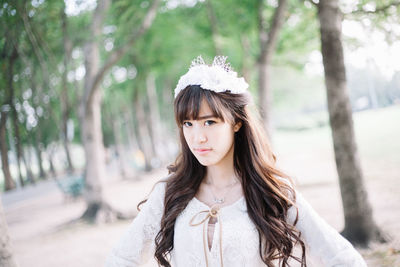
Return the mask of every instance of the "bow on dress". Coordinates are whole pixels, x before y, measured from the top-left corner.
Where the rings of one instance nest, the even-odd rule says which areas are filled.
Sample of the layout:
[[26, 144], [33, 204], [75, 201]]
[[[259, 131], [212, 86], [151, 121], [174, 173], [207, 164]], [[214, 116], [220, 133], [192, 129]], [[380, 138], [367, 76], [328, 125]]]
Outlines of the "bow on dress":
[[[189, 223], [190, 226], [197, 226], [203, 224], [203, 238], [204, 252], [206, 264], [207, 267], [209, 266], [208, 261], [207, 245], [206, 234], [207, 236], [206, 230], [206, 226], [209, 222], [211, 218], [217, 218], [220, 228], [219, 235], [220, 249], [220, 259], [221, 267], [223, 267], [222, 243], [222, 224], [220, 218], [220, 210], [216, 203], [214, 205], [209, 208], [209, 210], [204, 210], [197, 213], [193, 216]], [[194, 222], [198, 216], [203, 214], [207, 214], [204, 218], [197, 222]]]

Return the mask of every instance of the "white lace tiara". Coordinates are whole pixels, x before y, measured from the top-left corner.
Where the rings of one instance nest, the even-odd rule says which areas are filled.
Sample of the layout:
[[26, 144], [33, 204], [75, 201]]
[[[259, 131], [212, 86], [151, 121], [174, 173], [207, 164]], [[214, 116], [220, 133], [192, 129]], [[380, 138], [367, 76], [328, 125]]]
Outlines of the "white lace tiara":
[[204, 89], [216, 92], [224, 92], [228, 91], [234, 94], [239, 94], [244, 93], [249, 86], [243, 77], [237, 77], [237, 73], [232, 68], [229, 63], [226, 63], [227, 56], [216, 56], [213, 61], [212, 65], [207, 65], [201, 56], [199, 56], [193, 60], [187, 73], [181, 76], [175, 89], [175, 99], [180, 91], [181, 91], [190, 85], [198, 85]]

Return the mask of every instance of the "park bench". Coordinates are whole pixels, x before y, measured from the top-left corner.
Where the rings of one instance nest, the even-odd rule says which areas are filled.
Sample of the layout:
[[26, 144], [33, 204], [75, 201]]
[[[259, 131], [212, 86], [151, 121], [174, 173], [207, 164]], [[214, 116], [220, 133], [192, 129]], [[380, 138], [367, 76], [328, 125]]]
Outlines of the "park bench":
[[71, 176], [61, 179], [56, 179], [56, 183], [59, 189], [61, 190], [65, 197], [75, 199], [80, 196], [82, 195], [85, 184], [84, 177], [79, 175], [73, 175], [75, 176]]

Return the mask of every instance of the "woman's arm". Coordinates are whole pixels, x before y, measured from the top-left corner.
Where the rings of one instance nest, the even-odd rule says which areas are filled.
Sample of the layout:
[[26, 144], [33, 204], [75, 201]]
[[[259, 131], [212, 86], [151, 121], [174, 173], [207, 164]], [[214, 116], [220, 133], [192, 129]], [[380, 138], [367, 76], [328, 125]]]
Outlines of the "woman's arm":
[[[318, 215], [306, 200], [302, 196], [299, 192], [296, 191], [296, 204], [298, 208], [298, 220], [296, 227], [301, 233], [301, 238], [305, 241], [307, 255], [320, 261], [324, 266], [331, 267], [366, 267], [367, 265], [361, 256], [348, 241]], [[293, 223], [296, 216], [296, 209], [293, 205], [288, 211], [289, 221]]]
[[113, 249], [106, 261], [106, 267], [136, 267], [147, 262], [151, 255], [154, 254], [154, 239], [160, 228], [160, 223], [164, 207], [165, 182], [159, 182], [155, 186], [148, 199], [147, 202], [142, 205], [141, 210], [138, 215], [133, 221], [120, 240]]

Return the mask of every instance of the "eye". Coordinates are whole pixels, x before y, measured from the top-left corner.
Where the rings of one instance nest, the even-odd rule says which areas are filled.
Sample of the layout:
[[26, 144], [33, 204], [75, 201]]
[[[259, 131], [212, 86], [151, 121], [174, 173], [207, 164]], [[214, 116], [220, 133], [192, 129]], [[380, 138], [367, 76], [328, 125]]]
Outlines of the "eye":
[[192, 123], [187, 121], [185, 121], [184, 123], [183, 121], [183, 126], [188, 127], [192, 126]]
[[207, 120], [206, 122], [205, 120], [205, 125], [208, 126], [212, 125], [216, 123], [216, 121], [211, 120]]

